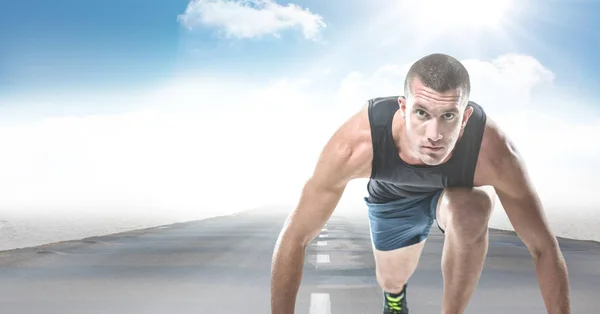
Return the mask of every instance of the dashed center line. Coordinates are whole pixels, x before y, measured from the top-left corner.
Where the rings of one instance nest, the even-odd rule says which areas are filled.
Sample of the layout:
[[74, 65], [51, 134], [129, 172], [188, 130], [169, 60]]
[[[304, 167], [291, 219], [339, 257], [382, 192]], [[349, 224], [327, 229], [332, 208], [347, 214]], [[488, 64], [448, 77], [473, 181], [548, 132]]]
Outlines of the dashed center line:
[[330, 259], [329, 254], [318, 254], [317, 257], [317, 263], [330, 263]]
[[[310, 310], [309, 314], [331, 314], [331, 304], [330, 297], [329, 293], [311, 293], [311, 299]], [[326, 264], [330, 263], [330, 258], [329, 254], [317, 254], [317, 264]], [[327, 246], [327, 241], [318, 241], [316, 246], [323, 247]], [[328, 238], [328, 234], [319, 234], [318, 237], [321, 238]], [[322, 228], [322, 232], [328, 232], [327, 225], [326, 223], [324, 228]]]
[[311, 296], [310, 314], [331, 314], [331, 308], [330, 297], [328, 293], [312, 293]]

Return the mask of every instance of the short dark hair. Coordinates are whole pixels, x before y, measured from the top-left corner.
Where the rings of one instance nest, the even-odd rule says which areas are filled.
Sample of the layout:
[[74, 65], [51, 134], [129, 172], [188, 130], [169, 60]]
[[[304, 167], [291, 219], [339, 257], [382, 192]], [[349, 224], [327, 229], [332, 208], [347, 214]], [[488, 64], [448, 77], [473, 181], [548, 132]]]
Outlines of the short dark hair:
[[460, 88], [463, 93], [462, 100], [466, 102], [470, 93], [470, 79], [467, 69], [456, 59], [448, 55], [439, 53], [435, 53], [426, 56], [420, 59], [413, 64], [407, 73], [404, 85], [405, 95], [410, 96], [413, 79], [417, 78], [427, 87], [432, 89], [437, 92], [441, 93]]

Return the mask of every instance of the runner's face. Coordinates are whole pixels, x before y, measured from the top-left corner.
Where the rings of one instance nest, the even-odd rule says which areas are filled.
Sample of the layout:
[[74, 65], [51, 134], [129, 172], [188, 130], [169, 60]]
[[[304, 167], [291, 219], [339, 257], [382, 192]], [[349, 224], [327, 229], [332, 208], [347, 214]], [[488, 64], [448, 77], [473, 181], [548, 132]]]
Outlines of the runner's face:
[[400, 103], [406, 122], [406, 135], [412, 149], [412, 155], [428, 165], [438, 165], [444, 162], [454, 148], [458, 139], [463, 126], [466, 125], [468, 118], [472, 112], [472, 108], [464, 109], [461, 100], [461, 90], [456, 90], [440, 93], [424, 86], [417, 78], [413, 83], [412, 92], [405, 100], [401, 99]]

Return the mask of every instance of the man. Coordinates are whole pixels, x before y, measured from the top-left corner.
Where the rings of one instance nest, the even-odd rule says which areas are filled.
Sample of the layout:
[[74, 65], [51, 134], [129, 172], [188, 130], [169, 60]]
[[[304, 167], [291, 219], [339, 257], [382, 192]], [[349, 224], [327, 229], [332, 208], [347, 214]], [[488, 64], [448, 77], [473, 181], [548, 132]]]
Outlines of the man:
[[272, 314], [294, 314], [295, 301], [301, 280], [305, 249], [318, 234], [336, 207], [348, 182], [357, 178], [369, 178], [365, 200], [368, 210], [377, 279], [384, 296], [384, 313], [407, 313], [407, 283], [416, 267], [434, 219], [445, 236], [442, 258], [443, 287], [442, 314], [463, 313], [479, 281], [488, 247], [488, 222], [497, 195], [514, 228], [532, 255], [542, 296], [548, 313], [570, 314], [569, 284], [566, 265], [555, 237], [549, 227], [540, 201], [526, 171], [525, 164], [512, 143], [476, 102], [469, 101], [470, 83], [468, 72], [460, 62], [446, 54], [431, 54], [417, 61], [409, 70], [404, 85], [404, 97], [382, 97], [369, 100], [364, 108], [346, 121], [331, 137], [322, 151], [313, 174], [305, 184], [298, 205], [288, 218], [278, 238], [273, 257], [271, 292]]

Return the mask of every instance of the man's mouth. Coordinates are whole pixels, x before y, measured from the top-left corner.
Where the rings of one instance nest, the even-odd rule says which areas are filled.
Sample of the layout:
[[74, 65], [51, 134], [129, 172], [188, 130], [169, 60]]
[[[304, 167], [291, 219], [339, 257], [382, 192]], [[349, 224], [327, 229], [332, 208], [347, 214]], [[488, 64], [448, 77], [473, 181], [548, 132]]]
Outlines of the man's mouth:
[[438, 151], [444, 148], [442, 147], [444, 146], [434, 146], [426, 145], [421, 147], [423, 147], [423, 148], [434, 151]]

